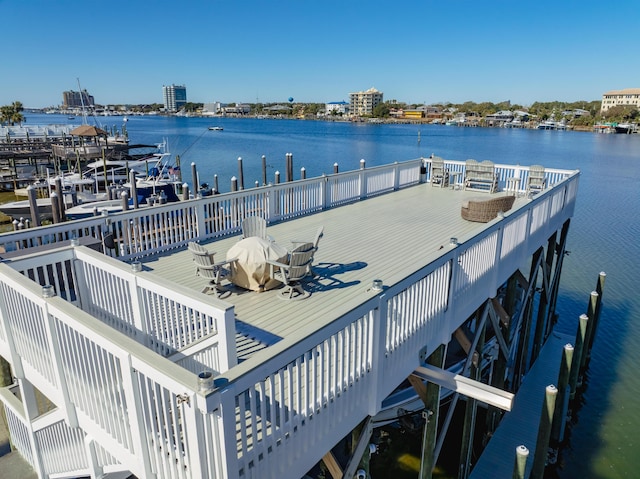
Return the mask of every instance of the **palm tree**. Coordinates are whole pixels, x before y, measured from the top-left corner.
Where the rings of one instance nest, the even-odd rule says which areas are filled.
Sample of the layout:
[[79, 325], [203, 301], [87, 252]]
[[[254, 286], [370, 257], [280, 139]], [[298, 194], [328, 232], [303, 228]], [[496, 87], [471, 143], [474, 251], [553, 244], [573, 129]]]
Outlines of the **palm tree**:
[[24, 120], [24, 116], [21, 114], [24, 108], [21, 102], [16, 101], [9, 105], [0, 107], [0, 123], [6, 123], [12, 126], [16, 124], [22, 123]]

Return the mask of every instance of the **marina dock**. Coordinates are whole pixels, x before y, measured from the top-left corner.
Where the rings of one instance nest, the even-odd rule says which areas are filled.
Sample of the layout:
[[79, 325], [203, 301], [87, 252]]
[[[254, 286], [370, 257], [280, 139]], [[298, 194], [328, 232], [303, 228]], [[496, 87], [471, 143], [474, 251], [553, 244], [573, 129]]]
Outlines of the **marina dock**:
[[512, 477], [516, 447], [523, 445], [531, 452], [525, 472], [525, 477], [529, 477], [531, 469], [533, 454], [535, 449], [541, 413], [545, 397], [545, 388], [551, 384], [557, 384], [564, 345], [572, 343], [575, 338], [557, 333], [552, 333], [546, 342], [539, 356], [523, 382], [514, 399], [514, 404], [512, 410], [506, 413], [494, 435], [474, 466], [470, 475], [470, 479], [482, 479], [491, 477], [502, 478]]
[[[546, 305], [554, 303], [569, 222], [574, 210], [579, 178], [578, 171], [546, 169], [546, 188], [533, 196], [526, 189], [529, 167], [496, 164], [496, 194], [464, 189], [465, 162], [445, 161], [447, 171], [460, 173], [455, 183], [435, 185], [430, 182], [430, 159], [422, 159], [189, 200], [0, 235], [5, 258], [0, 265], [0, 355], [10, 363], [16, 383], [0, 390], [14, 446], [41, 477], [116, 476], [128, 473], [141, 477], [263, 478], [302, 477], [322, 461], [348, 478], [354, 475], [361, 457], [356, 454], [348, 464], [338, 464], [331, 450], [386, 408], [398, 408], [384, 402], [413, 372], [449, 343], [461, 344], [467, 364], [460, 372], [473, 377], [473, 356], [491, 339], [502, 355], [519, 354], [518, 332], [530, 327], [534, 297], [540, 300], [536, 331], [530, 331], [534, 349], [542, 346], [554, 315]], [[257, 292], [244, 290], [225, 282], [223, 298], [201, 292], [207, 281], [197, 275], [187, 244], [196, 240], [222, 260], [240, 238], [242, 220], [252, 215], [267, 219], [268, 233], [277, 243], [291, 250], [293, 240], [310, 239], [320, 225], [325, 230], [314, 258], [315, 277], [303, 282], [311, 297], [300, 301], [281, 300], [278, 289]], [[512, 208], [485, 222], [466, 221], [461, 215], [461, 204], [476, 197], [493, 199], [516, 193]], [[530, 372], [525, 360], [504, 375], [514, 387]], [[55, 406], [45, 412], [37, 407], [40, 393]], [[353, 451], [363, 451], [371, 435], [363, 433]], [[506, 190], [517, 176], [520, 190]]]

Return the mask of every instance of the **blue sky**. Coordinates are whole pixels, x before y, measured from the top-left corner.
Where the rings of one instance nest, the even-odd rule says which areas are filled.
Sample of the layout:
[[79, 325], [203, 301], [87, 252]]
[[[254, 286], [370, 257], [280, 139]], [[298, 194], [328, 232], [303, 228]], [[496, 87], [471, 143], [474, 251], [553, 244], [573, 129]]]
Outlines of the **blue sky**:
[[62, 91], [78, 89], [77, 78], [99, 104], [162, 103], [162, 85], [185, 84], [189, 102], [284, 102], [290, 97], [303, 102], [348, 101], [349, 93], [374, 87], [384, 93], [384, 98], [413, 103], [505, 101], [526, 105], [536, 101], [599, 100], [606, 90], [640, 87], [640, 65], [633, 53], [639, 51], [640, 1], [619, 0], [615, 2], [524, 0], [497, 1], [479, 0], [366, 1], [332, 0], [225, 1], [209, 0], [102, 1], [0, 0], [0, 29], [3, 39], [0, 60], [0, 106], [19, 100], [27, 107], [44, 107], [62, 104]]

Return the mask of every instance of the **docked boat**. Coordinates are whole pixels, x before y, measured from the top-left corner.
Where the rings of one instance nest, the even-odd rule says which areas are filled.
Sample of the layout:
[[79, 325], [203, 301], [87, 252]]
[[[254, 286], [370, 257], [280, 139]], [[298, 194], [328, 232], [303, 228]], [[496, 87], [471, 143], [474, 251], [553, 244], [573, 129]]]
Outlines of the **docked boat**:
[[223, 129], [223, 127], [219, 126], [211, 126], [207, 128], [212, 131], [222, 131]]
[[[177, 190], [182, 184], [173, 167], [158, 164], [159, 166], [150, 168], [147, 175], [136, 180], [135, 193], [138, 205], [142, 207], [179, 201]], [[101, 201], [83, 202], [66, 210], [66, 216], [70, 219], [79, 219], [101, 214], [104, 210], [109, 214], [122, 212], [122, 199], [104, 199]], [[130, 183], [123, 183], [121, 189], [129, 192], [129, 207], [133, 206], [132, 188]]]
[[[174, 184], [167, 182], [158, 182], [143, 180], [137, 182], [136, 191], [138, 207], [144, 207], [179, 201], [179, 198], [176, 193]], [[100, 201], [84, 203], [67, 209], [66, 214], [67, 218], [71, 220], [86, 218], [106, 213], [110, 214], [122, 212], [122, 199], [111, 199]], [[130, 208], [133, 206], [133, 199], [129, 197], [128, 204]]]
[[[10, 217], [14, 220], [28, 220], [33, 221], [29, 200], [20, 200], [16, 201], [0, 204], [0, 212]], [[52, 219], [52, 211], [51, 198], [47, 197], [45, 198], [37, 198], [36, 202], [38, 210], [38, 215], [40, 220]], [[73, 206], [71, 195], [64, 195], [65, 209]]]
[[565, 130], [567, 129], [566, 124], [562, 121], [547, 120], [542, 122], [537, 125], [537, 129], [542, 130]]
[[172, 155], [166, 149], [166, 142], [154, 146], [146, 145], [135, 145], [130, 148], [126, 154], [119, 154], [107, 159], [94, 161], [87, 164], [83, 173], [84, 177], [94, 182], [98, 187], [107, 183], [116, 184], [122, 184], [130, 180], [129, 176], [130, 171], [134, 171], [137, 178], [142, 179], [151, 176], [158, 176], [165, 170], [174, 169], [169, 164], [169, 159]]
[[629, 123], [620, 123], [614, 126], [615, 130], [615, 133], [622, 134], [628, 134], [632, 133], [637, 130], [637, 125], [636, 125]]

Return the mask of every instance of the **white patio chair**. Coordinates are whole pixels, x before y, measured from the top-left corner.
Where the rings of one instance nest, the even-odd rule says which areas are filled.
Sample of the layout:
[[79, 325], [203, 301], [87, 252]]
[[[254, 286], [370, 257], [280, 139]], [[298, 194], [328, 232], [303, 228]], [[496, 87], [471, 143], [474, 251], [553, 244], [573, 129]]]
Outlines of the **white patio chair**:
[[289, 263], [287, 264], [269, 260], [267, 262], [270, 266], [270, 277], [282, 282], [286, 287], [279, 293], [279, 297], [283, 299], [294, 300], [307, 299], [311, 293], [304, 290], [301, 282], [308, 273], [308, 268], [312, 260], [314, 248], [312, 243], [303, 243], [289, 253]]
[[221, 289], [221, 282], [222, 278], [230, 274], [229, 266], [237, 260], [235, 258], [217, 262], [214, 261], [215, 252], [210, 252], [202, 246], [194, 242], [189, 242], [188, 246], [188, 250], [192, 253], [192, 257], [196, 267], [195, 274], [208, 280], [208, 285], [203, 288], [202, 293], [207, 293], [211, 290], [215, 291], [218, 296], [222, 296], [225, 293], [231, 293], [227, 290]]
[[317, 230], [315, 235], [312, 241], [295, 240], [291, 240], [291, 242], [295, 247], [305, 243], [311, 243], [314, 249], [312, 257], [308, 269], [308, 274], [312, 276], [316, 276], [312, 269], [313, 265], [314, 256], [318, 249], [319, 242], [323, 235], [323, 226], [319, 226]]
[[267, 234], [267, 223], [265, 219], [261, 217], [257, 216], [251, 216], [244, 219], [241, 224], [242, 230], [242, 239], [255, 236], [259, 237], [263, 239], [268, 239], [273, 240]]
[[431, 186], [447, 187], [449, 184], [449, 171], [444, 165], [444, 160], [441, 158], [436, 156], [432, 156], [431, 161]]
[[532, 165], [529, 169], [529, 175], [527, 185], [527, 195], [532, 195], [532, 194], [541, 192], [546, 187], [545, 168], [540, 165]]

